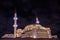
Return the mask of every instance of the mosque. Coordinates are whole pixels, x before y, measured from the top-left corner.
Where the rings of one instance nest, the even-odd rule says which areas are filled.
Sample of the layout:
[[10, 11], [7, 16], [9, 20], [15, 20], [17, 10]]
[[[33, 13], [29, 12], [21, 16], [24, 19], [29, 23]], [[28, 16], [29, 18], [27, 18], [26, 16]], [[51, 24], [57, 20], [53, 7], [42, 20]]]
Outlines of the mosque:
[[51, 31], [50, 28], [46, 28], [43, 26], [39, 24], [39, 21], [37, 16], [36, 19], [36, 23], [35, 24], [31, 24], [24, 27], [26, 28], [22, 29], [17, 29], [18, 26], [17, 23], [18, 18], [16, 12], [14, 15], [13, 21], [14, 19], [14, 26], [13, 24], [14, 29], [14, 33], [12, 34], [6, 34], [3, 36], [1, 37], [4, 38], [18, 38], [16, 37], [25, 38], [54, 38], [52, 37], [57, 38], [56, 34], [55, 36], [53, 36], [51, 35]]

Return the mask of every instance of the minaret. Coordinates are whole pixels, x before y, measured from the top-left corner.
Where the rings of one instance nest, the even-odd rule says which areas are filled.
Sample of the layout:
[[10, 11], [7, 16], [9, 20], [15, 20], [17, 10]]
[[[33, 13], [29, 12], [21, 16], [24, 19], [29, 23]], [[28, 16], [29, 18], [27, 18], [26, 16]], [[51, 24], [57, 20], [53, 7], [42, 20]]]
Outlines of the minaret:
[[[38, 36], [37, 35], [37, 31], [34, 27], [33, 34], [33, 38], [37, 38]], [[37, 16], [36, 19], [36, 24], [39, 24], [39, 21]]]
[[38, 19], [38, 17], [36, 17], [36, 24], [39, 24], [40, 23]]
[[18, 20], [16, 12], [15, 12], [13, 20], [14, 20], [14, 25], [13, 23], [14, 31], [14, 38], [16, 38], [17, 34], [16, 36], [17, 25], [18, 27], [17, 23], [17, 19]]

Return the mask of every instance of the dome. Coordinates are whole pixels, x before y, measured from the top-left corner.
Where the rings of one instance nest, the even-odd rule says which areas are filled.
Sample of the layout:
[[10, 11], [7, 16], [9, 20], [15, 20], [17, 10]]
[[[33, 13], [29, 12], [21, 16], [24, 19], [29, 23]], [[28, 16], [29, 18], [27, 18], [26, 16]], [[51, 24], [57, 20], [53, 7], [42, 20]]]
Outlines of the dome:
[[21, 37], [24, 38], [28, 37], [33, 38], [51, 38], [50, 28], [46, 28], [41, 25], [37, 24], [30, 24], [32, 25], [28, 25], [24, 28], [23, 33]]
[[34, 29], [41, 29], [48, 30], [46, 28], [39, 24], [29, 24], [31, 25], [27, 25], [24, 29], [24, 32], [27, 31]]

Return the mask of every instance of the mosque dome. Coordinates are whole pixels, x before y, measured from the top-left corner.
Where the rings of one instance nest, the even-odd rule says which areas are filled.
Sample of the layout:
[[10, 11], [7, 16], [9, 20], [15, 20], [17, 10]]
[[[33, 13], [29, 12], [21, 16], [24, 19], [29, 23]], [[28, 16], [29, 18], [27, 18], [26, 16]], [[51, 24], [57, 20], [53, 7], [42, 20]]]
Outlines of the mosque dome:
[[28, 25], [24, 28], [23, 33], [21, 37], [23, 38], [27, 37], [34, 38], [51, 38], [51, 33], [49, 32], [51, 32], [50, 28], [46, 28], [39, 24], [30, 24], [32, 25]]

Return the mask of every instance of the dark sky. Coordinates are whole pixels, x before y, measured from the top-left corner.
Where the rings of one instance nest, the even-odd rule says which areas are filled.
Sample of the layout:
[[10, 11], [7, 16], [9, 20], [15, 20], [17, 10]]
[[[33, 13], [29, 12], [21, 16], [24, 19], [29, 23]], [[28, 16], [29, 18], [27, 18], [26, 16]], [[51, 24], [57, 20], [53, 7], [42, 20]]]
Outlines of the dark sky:
[[[39, 19], [40, 20], [40, 23], [41, 25], [50, 27], [52, 31], [52, 34], [57, 34], [58, 35], [58, 33], [60, 33], [60, 14], [59, 13], [60, 13], [60, 0], [4, 0], [4, 1], [3, 0], [0, 0], [0, 18], [1, 20], [0, 20], [0, 26], [2, 26], [0, 27], [0, 32], [2, 34], [3, 33], [4, 34], [4, 32], [6, 33], [6, 32], [8, 32], [7, 30], [11, 31], [11, 28], [12, 28], [13, 31], [12, 25], [13, 25], [13, 16], [14, 16], [14, 13], [16, 9], [16, 12], [17, 12], [18, 18], [20, 19], [18, 20], [18, 24], [20, 28], [24, 28], [25, 26], [29, 24], [35, 23], [35, 17], [38, 16]], [[10, 27], [10, 29], [8, 29]], [[1, 31], [4, 31], [4, 32]], [[23, 20], [23, 22], [22, 21]], [[11, 26], [11, 27], [10, 27]], [[6, 31], [6, 32], [5, 31]]]

